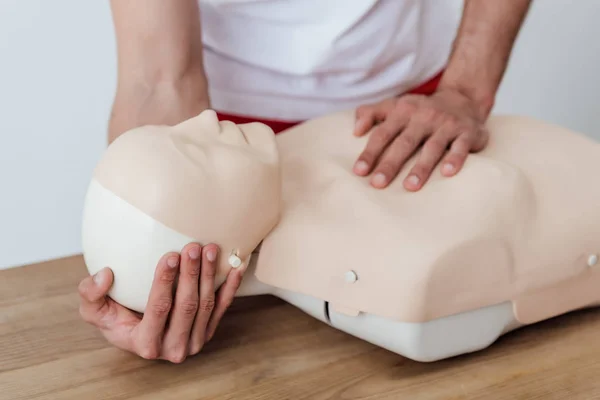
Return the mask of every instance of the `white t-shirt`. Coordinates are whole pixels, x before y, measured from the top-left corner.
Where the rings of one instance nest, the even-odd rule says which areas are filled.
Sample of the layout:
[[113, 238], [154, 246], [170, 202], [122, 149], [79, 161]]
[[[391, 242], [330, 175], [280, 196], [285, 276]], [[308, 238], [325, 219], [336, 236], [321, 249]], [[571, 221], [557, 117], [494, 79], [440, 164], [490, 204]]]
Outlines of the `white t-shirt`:
[[398, 95], [425, 82], [436, 74], [445, 66], [458, 24], [462, 3], [457, 0], [199, 0], [203, 35], [205, 64], [212, 105], [216, 110], [234, 114], [291, 121], [302, 120]]

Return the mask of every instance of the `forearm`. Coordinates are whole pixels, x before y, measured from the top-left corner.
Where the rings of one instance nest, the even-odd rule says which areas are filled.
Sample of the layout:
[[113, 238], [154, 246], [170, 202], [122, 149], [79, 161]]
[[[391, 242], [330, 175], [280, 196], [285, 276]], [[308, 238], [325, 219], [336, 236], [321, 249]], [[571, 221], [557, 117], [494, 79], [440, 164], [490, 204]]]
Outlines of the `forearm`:
[[196, 0], [111, 0], [111, 6], [117, 43], [118, 73], [117, 91], [111, 116], [109, 137], [111, 141], [123, 131], [145, 124], [174, 124], [193, 116], [210, 106], [207, 82], [203, 67], [202, 42], [199, 11]]
[[171, 0], [167, 2], [160, 0], [110, 0], [117, 43], [119, 83], [127, 84], [140, 82], [151, 85], [161, 82], [176, 81], [187, 75], [194, 74], [203, 74], [202, 59], [202, 44], [198, 4], [196, 0]]
[[451, 89], [458, 90], [476, 103], [483, 118], [487, 117], [493, 106], [498, 88], [506, 69], [515, 40], [524, 20], [532, 0], [465, 0], [462, 19], [449, 61], [448, 66], [440, 84], [439, 90]]

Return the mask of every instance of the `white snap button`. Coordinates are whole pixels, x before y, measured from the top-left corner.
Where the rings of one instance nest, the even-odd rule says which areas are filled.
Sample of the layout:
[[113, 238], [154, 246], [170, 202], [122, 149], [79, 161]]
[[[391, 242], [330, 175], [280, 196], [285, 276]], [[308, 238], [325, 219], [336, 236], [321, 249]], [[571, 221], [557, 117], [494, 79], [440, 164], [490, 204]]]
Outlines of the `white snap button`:
[[598, 256], [594, 254], [595, 255], [590, 255], [588, 259], [588, 266], [592, 267], [596, 265], [598, 262]]
[[237, 255], [233, 254], [234, 255], [230, 255], [228, 261], [231, 267], [236, 268], [240, 267], [242, 263], [242, 261]]
[[357, 281], [358, 280], [358, 276], [357, 275], [354, 271], [350, 270], [345, 273], [345, 278], [346, 282], [351, 283], [353, 283]]

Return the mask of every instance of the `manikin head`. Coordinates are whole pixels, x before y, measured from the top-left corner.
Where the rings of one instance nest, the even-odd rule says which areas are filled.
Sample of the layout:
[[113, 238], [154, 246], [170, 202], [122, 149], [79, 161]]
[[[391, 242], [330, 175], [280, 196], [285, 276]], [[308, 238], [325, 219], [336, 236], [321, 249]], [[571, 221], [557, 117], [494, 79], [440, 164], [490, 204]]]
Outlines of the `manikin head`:
[[138, 312], [144, 312], [157, 263], [163, 254], [170, 251], [180, 251], [187, 243], [196, 242], [203, 244], [214, 243], [220, 246], [221, 254], [217, 271], [217, 286], [223, 282], [230, 269], [247, 266], [252, 252], [277, 223], [281, 209], [281, 182], [278, 153], [272, 129], [260, 123], [237, 125], [228, 121], [219, 121], [214, 111], [208, 110], [176, 126], [144, 126], [124, 133], [109, 146], [96, 168], [85, 199], [82, 233], [84, 258], [89, 272], [93, 274], [108, 265], [114, 272], [114, 283], [109, 294], [115, 301]]

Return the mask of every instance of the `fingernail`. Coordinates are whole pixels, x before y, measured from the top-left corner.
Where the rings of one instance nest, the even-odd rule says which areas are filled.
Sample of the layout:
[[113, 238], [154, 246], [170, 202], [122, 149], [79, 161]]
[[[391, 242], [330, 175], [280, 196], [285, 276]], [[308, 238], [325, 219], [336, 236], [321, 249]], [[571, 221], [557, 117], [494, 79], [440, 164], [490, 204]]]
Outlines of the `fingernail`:
[[372, 184], [376, 186], [381, 186], [385, 185], [386, 181], [386, 176], [382, 173], [377, 173], [374, 177], [372, 181]]
[[188, 253], [190, 258], [193, 260], [197, 260], [200, 256], [200, 251], [199, 247], [196, 246], [191, 249], [190, 249]]
[[177, 267], [178, 263], [178, 258], [176, 257], [169, 257], [167, 261], [167, 265], [172, 268], [173, 268]]
[[216, 251], [214, 249], [210, 249], [207, 253], [207, 258], [210, 262], [214, 262], [216, 259]]
[[94, 281], [96, 285], [102, 285], [102, 284], [104, 280], [103, 273], [102, 275], [100, 270], [99, 272], [94, 275], [93, 277], [93, 281]]
[[364, 174], [367, 173], [368, 169], [368, 164], [364, 161], [360, 161], [356, 162], [354, 169], [356, 173], [360, 174]]
[[442, 172], [445, 174], [450, 174], [454, 173], [455, 169], [453, 165], [450, 163], [445, 163], [443, 167], [442, 168]]
[[408, 183], [413, 186], [417, 186], [418, 185], [420, 181], [419, 177], [415, 175], [411, 175], [407, 180]]

